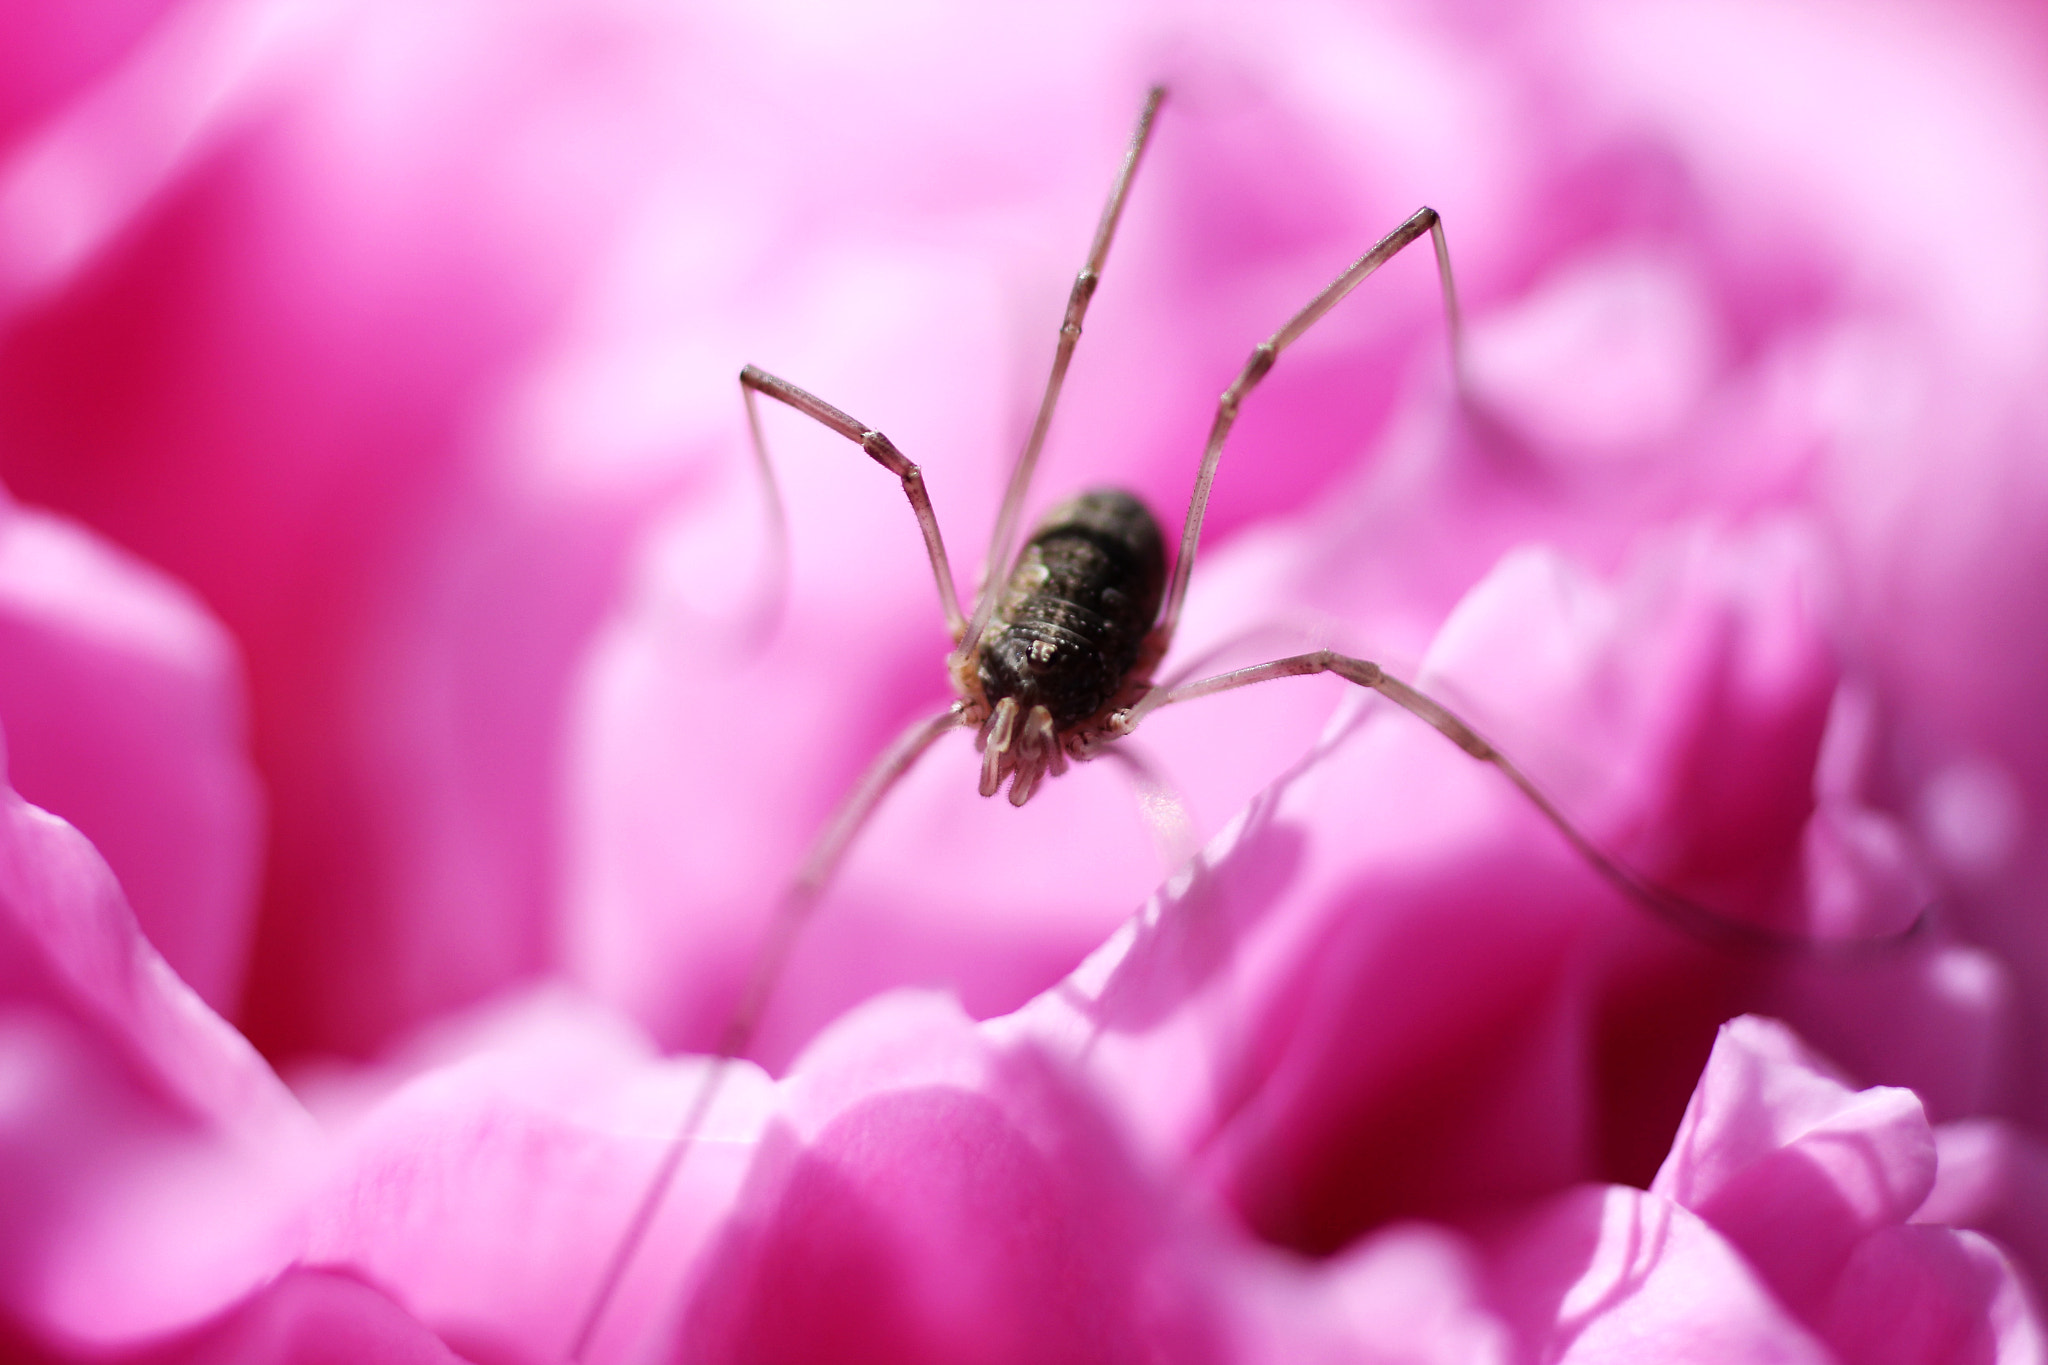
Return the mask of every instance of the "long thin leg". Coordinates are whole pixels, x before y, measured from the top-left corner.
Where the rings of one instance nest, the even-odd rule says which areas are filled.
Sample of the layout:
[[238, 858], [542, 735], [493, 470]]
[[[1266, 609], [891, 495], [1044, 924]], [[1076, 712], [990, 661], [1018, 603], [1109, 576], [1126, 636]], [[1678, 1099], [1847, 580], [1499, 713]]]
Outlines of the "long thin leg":
[[1654, 884], [1610, 854], [1581, 832], [1524, 772], [1448, 708], [1388, 674], [1374, 663], [1323, 650], [1228, 672], [1170, 690], [1158, 689], [1131, 711], [1126, 729], [1160, 706], [1192, 700], [1279, 678], [1329, 672], [1379, 693], [1432, 726], [1470, 756], [1497, 768], [1563, 836], [1576, 852], [1619, 891], [1683, 931], [1718, 948], [1754, 953], [1809, 955], [1818, 950], [1890, 950], [1916, 934], [1927, 919], [1925, 912], [1901, 934], [1838, 943], [1783, 933], [1735, 919]]
[[1159, 632], [1162, 648], [1171, 642], [1178, 623], [1223, 445], [1237, 418], [1241, 402], [1274, 365], [1280, 354], [1398, 251], [1428, 232], [1434, 244], [1449, 332], [1454, 374], [1461, 370], [1461, 323], [1448, 249], [1438, 213], [1424, 206], [1371, 248], [1267, 340], [1255, 348], [1244, 367], [1220, 399], [1193, 490]]
[[728, 1074], [731, 1062], [744, 1053], [752, 1040], [795, 943], [850, 844], [890, 790], [937, 739], [963, 723], [958, 704], [908, 727], [867, 771], [813, 843], [775, 913], [711, 1063], [598, 1283], [566, 1358], [581, 1363], [625, 1275], [644, 1240]]
[[[866, 453], [899, 478], [922, 532], [951, 636], [959, 640], [966, 626], [941, 534], [919, 467], [903, 456], [886, 436], [811, 394], [750, 364], [739, 375], [757, 458], [763, 471], [770, 469], [753, 394], [758, 392], [784, 403], [860, 445]], [[774, 504], [780, 517], [780, 498]]]
[[1085, 313], [1095, 291], [1136, 170], [1151, 135], [1157, 112], [1167, 93], [1162, 85], [1150, 89], [1101, 217], [1087, 259], [1072, 285], [1048, 382], [1026, 443], [1012, 471], [991, 538], [984, 586], [968, 628], [954, 653], [963, 658], [971, 653], [989, 621], [1014, 549], [1019, 518], [1082, 327]]
[[1201, 839], [1185, 798], [1166, 775], [1131, 741], [1106, 747], [1101, 756], [1116, 761], [1128, 775], [1162, 867], [1162, 875], [1170, 877], [1200, 853]]

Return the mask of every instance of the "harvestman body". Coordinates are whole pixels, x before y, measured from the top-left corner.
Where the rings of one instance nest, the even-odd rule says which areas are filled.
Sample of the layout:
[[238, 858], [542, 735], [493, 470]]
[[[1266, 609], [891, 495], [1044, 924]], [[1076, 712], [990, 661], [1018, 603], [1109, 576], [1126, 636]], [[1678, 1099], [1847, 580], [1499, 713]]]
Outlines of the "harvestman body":
[[[1022, 807], [1045, 779], [1104, 752], [1159, 708], [1281, 677], [1330, 672], [1378, 693], [1431, 725], [1469, 755], [1496, 767], [1600, 874], [1635, 901], [1695, 936], [1723, 947], [1771, 950], [1812, 946], [1805, 940], [1736, 921], [1646, 881], [1583, 835], [1524, 773], [1450, 710], [1367, 661], [1321, 649], [1175, 686], [1155, 684], [1152, 674], [1174, 640], [1218, 462], [1242, 402], [1287, 348], [1392, 256], [1427, 235], [1435, 251], [1455, 371], [1460, 361], [1461, 319], [1440, 215], [1424, 206], [1373, 246], [1253, 352], [1220, 399], [1201, 461], [1169, 580], [1160, 525], [1138, 499], [1120, 490], [1094, 490], [1059, 504], [1037, 525], [1005, 578], [991, 577], [969, 616], [962, 612], [944, 543], [919, 469], [881, 432], [780, 378], [748, 365], [739, 374], [757, 461], [770, 490], [774, 488], [754, 396], [774, 398], [846, 437], [900, 480], [922, 533], [955, 647], [946, 663], [957, 697], [943, 712], [911, 725], [869, 769], [812, 845], [771, 924], [714, 1060], [595, 1293], [568, 1358], [580, 1361], [734, 1060], [748, 1047], [795, 939], [852, 840], [890, 789], [932, 744], [950, 730], [973, 727], [982, 759], [979, 791], [987, 798], [1009, 783], [1009, 801]], [[1150, 90], [1064, 314], [1051, 372], [1030, 433], [1008, 482], [986, 563], [1009, 564], [1021, 512], [1081, 328], [1165, 91]]]

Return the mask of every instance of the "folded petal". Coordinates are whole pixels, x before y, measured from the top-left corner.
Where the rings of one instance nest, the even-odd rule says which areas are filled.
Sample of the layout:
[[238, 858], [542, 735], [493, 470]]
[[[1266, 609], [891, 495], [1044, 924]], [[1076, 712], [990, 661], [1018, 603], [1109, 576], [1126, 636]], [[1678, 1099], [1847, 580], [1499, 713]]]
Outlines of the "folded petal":
[[118, 1343], [191, 1322], [248, 1291], [287, 1263], [298, 1246], [292, 1211], [321, 1158], [321, 1145], [307, 1116], [247, 1043], [198, 999], [145, 940], [105, 864], [77, 831], [0, 787], [0, 1053], [8, 1077], [0, 1110], [0, 1199], [10, 1211], [6, 1255], [0, 1259], [0, 1304], [17, 1319], [49, 1338]]
[[1781, 1024], [1747, 1016], [1724, 1025], [1667, 1161], [1650, 1188], [1706, 1219], [1740, 1249], [1786, 1303], [1809, 1318], [1819, 1312], [1847, 1260], [1868, 1234], [1902, 1223], [1925, 1199], [1936, 1175], [1933, 1135], [1917, 1097], [1901, 1089], [1881, 1087], [1858, 1091], [1839, 1080]]
[[714, 1360], [859, 1354], [879, 1359], [1007, 1361], [1211, 1356], [1221, 1329], [1188, 1284], [1181, 1260], [1193, 1251], [1165, 1235], [1174, 1222], [1150, 1181], [1135, 1170], [1090, 1097], [1034, 1048], [980, 1038], [956, 1006], [903, 993], [883, 998], [835, 1025], [784, 1084], [783, 1119], [769, 1135], [684, 1321], [679, 1358]]

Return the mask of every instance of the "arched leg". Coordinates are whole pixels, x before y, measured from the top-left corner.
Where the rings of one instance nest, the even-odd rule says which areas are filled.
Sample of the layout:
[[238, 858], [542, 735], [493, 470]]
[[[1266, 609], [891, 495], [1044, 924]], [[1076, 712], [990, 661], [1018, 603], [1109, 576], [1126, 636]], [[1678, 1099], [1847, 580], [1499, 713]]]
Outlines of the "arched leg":
[[1150, 90], [1098, 224], [1088, 256], [1071, 289], [1050, 374], [1029, 435], [1012, 471], [991, 538], [986, 582], [966, 632], [961, 637], [955, 656], [964, 658], [973, 650], [990, 618], [1014, 549], [1018, 522], [1082, 326], [1083, 319], [1099, 281], [1137, 166], [1149, 141], [1157, 113], [1167, 91], [1157, 85]]
[[1228, 672], [1171, 689], [1156, 689], [1122, 717], [1119, 728], [1127, 733], [1154, 709], [1275, 679], [1328, 672], [1379, 693], [1430, 725], [1473, 758], [1494, 766], [1516, 787], [1589, 865], [1626, 896], [1682, 931], [1717, 948], [1746, 953], [1812, 955], [1824, 952], [1890, 951], [1917, 933], [1927, 917], [1925, 913], [1903, 932], [1880, 938], [1830, 941], [1783, 933], [1736, 919], [1650, 882], [1586, 836], [1529, 776], [1451, 710], [1368, 661], [1322, 650]]
[[[958, 641], [966, 627], [940, 530], [918, 466], [903, 456], [886, 436], [800, 388], [748, 364], [739, 375], [759, 467], [773, 490], [774, 478], [766, 450], [754, 396], [758, 392], [792, 407], [860, 445], [865, 452], [900, 479], [923, 536], [951, 636]], [[772, 494], [778, 527], [782, 521], [779, 492]]]
[[1127, 774], [1162, 867], [1162, 875], [1170, 877], [1200, 853], [1201, 842], [1198, 828], [1184, 796], [1154, 762], [1132, 743], [1118, 743], [1103, 750], [1101, 756], [1114, 760]]
[[1242, 401], [1275, 364], [1279, 355], [1385, 262], [1426, 233], [1434, 244], [1448, 329], [1454, 375], [1462, 375], [1462, 326], [1446, 240], [1438, 213], [1424, 206], [1372, 247], [1267, 340], [1259, 345], [1220, 399], [1193, 490], [1162, 618], [1156, 630], [1162, 653], [1176, 631], [1223, 445], [1237, 418]]
[[595, 1289], [565, 1358], [581, 1362], [672, 1185], [735, 1060], [749, 1047], [789, 957], [813, 910], [851, 843], [893, 787], [937, 739], [962, 724], [962, 709], [957, 705], [907, 728], [866, 772], [813, 843], [771, 920], [766, 938], [756, 952], [738, 1003], [722, 1035], [713, 1062], [693, 1097]]

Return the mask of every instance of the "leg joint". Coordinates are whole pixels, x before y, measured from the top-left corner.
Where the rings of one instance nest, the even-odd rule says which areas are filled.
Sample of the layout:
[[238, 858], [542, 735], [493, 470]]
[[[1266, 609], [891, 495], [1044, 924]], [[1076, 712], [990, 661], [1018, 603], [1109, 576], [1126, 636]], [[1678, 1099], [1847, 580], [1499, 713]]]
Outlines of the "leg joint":
[[1269, 373], [1277, 361], [1278, 349], [1271, 340], [1259, 344], [1252, 353], [1234, 387], [1248, 388]]
[[1353, 658], [1326, 649], [1317, 652], [1316, 656], [1322, 667], [1337, 674], [1358, 685], [1377, 690], [1384, 679], [1384, 674], [1378, 665], [1369, 661]]
[[859, 439], [863, 451], [899, 477], [910, 478], [917, 474], [916, 466], [910, 463], [883, 433], [873, 430], [862, 431]]

